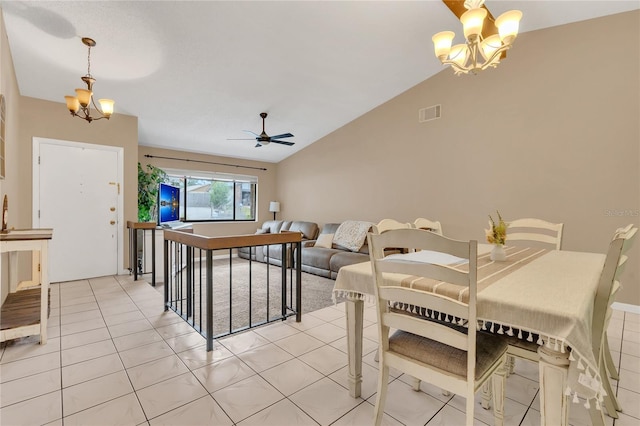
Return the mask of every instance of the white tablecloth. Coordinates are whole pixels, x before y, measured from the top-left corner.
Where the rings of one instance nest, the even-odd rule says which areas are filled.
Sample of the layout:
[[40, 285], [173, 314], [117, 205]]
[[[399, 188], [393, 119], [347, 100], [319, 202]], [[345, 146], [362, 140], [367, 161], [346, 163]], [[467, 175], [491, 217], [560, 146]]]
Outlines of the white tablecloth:
[[[594, 298], [605, 257], [601, 254], [565, 251], [547, 251], [534, 257], [525, 264], [509, 261], [502, 263], [502, 272], [494, 272], [497, 263], [488, 260], [487, 245], [480, 245], [479, 249], [477, 315], [479, 319], [494, 324], [494, 332], [512, 334], [514, 329], [522, 331], [518, 337], [531, 340], [530, 333], [539, 334], [548, 348], [565, 353], [567, 347], [571, 348], [570, 363], [567, 393], [571, 392], [575, 402], [578, 395], [601, 400], [602, 389], [591, 343], [591, 322]], [[350, 295], [373, 301], [374, 287], [370, 262], [365, 262], [340, 268], [334, 287], [334, 296]], [[524, 258], [522, 248], [507, 247], [507, 256], [512, 257], [519, 253], [520, 258]], [[407, 276], [388, 274], [384, 277], [391, 283], [399, 283]], [[480, 281], [498, 278], [481, 290]], [[493, 268], [488, 276], [482, 277], [481, 268]]]

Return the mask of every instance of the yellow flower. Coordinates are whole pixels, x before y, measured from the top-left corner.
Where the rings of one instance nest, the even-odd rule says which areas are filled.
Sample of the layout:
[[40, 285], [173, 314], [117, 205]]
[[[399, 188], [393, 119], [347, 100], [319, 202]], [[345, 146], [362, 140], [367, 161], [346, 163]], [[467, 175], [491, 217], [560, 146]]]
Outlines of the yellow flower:
[[503, 219], [497, 210], [498, 220], [497, 224], [489, 214], [489, 217], [491, 225], [491, 229], [486, 230], [487, 243], [493, 244], [504, 245], [506, 241], [507, 228], [508, 226]]

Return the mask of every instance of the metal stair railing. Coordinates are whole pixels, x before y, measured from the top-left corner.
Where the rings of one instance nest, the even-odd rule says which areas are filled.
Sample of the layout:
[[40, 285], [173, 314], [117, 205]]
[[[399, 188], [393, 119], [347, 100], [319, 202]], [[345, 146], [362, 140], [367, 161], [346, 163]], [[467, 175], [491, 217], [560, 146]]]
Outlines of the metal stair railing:
[[[282, 321], [295, 314], [296, 322], [301, 322], [301, 234], [297, 232], [284, 232], [277, 234], [267, 234], [214, 237], [201, 236], [182, 230], [164, 230], [164, 311], [173, 310], [206, 339], [207, 351], [212, 351], [214, 339], [243, 331], [276, 321]], [[270, 309], [271, 295], [270, 282], [271, 266], [267, 255], [266, 272], [266, 284], [266, 294], [264, 302], [266, 306], [266, 319], [255, 322], [252, 317], [254, 299], [253, 290], [254, 284], [253, 261], [248, 259], [248, 306], [244, 307], [248, 312], [248, 324], [234, 328], [233, 303], [234, 286], [233, 277], [235, 256], [233, 251], [243, 247], [266, 246], [269, 251], [269, 245], [281, 245], [283, 258], [280, 276], [280, 312], [271, 317]], [[225, 303], [218, 303], [215, 297], [216, 289], [222, 294], [228, 288], [229, 297], [228, 302], [228, 328], [220, 332], [214, 331], [221, 326], [214, 323], [214, 312]], [[214, 282], [214, 268], [222, 268], [223, 265], [214, 266], [214, 251], [216, 260], [220, 258], [219, 253], [228, 253], [228, 287], [221, 287], [225, 283]], [[285, 259], [288, 245], [296, 258], [292, 263]], [[288, 268], [289, 263], [293, 264], [294, 268]], [[287, 277], [287, 270], [291, 271]]]

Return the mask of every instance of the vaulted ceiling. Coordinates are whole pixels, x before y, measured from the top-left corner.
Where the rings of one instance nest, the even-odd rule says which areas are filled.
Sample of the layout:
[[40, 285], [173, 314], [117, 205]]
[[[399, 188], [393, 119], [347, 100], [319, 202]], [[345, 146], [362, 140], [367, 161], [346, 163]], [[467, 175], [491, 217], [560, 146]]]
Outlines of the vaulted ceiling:
[[[97, 81], [94, 88], [95, 98], [114, 98], [116, 112], [139, 117], [139, 144], [187, 151], [272, 162], [278, 162], [442, 70], [442, 66], [433, 53], [431, 35], [442, 30], [455, 30], [457, 43], [462, 41], [461, 24], [440, 0], [425, 1], [51, 1], [2, 1], [1, 4], [21, 95], [64, 103], [75, 87], [83, 87], [80, 78], [87, 72], [87, 50], [80, 37], [92, 37], [98, 44], [91, 50], [91, 72]], [[640, 8], [638, 1], [487, 1], [486, 5], [495, 17], [509, 9], [521, 9], [524, 14], [520, 28], [524, 32]], [[294, 147], [272, 144], [255, 149], [255, 140], [227, 140], [250, 137], [243, 130], [262, 132], [260, 112], [269, 112], [265, 127], [268, 134], [293, 133]]]

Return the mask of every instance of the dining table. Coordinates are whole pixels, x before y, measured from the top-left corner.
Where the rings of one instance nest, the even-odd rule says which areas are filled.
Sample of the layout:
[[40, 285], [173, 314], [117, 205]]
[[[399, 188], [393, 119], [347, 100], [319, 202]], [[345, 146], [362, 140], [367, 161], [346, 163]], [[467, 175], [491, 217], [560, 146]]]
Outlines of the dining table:
[[[605, 258], [605, 254], [548, 249], [532, 247], [505, 246], [506, 261], [491, 261], [490, 254], [492, 246], [488, 244], [478, 244], [477, 280], [477, 316], [480, 328], [490, 332], [511, 336], [538, 343], [539, 364], [541, 425], [568, 425], [569, 403], [581, 403], [590, 409], [599, 408], [603, 398], [603, 390], [592, 346], [592, 321], [594, 300]], [[333, 291], [334, 299], [344, 298], [347, 324], [348, 378], [350, 395], [355, 398], [360, 397], [362, 378], [363, 309], [365, 301], [375, 302], [375, 285], [370, 261], [342, 267], [338, 272]], [[463, 299], [465, 290], [446, 283], [426, 284], [421, 287], [416, 277], [398, 274], [383, 274], [384, 284], [410, 286]], [[465, 268], [463, 263], [426, 250], [412, 253], [394, 254], [411, 261], [447, 264], [454, 268]]]

